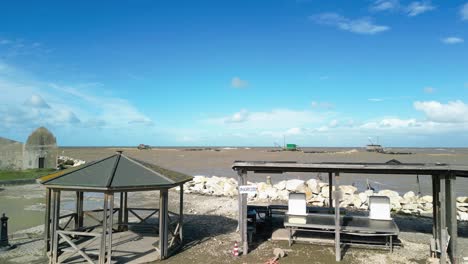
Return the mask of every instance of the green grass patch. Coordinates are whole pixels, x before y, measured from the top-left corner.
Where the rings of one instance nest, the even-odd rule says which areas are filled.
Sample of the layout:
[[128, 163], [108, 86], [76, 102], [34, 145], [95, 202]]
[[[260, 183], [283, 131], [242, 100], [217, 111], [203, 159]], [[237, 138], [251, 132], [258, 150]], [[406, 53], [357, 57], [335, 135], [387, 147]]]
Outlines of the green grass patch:
[[35, 179], [55, 172], [57, 170], [53, 169], [49, 168], [50, 169], [39, 169], [17, 170], [0, 170], [0, 181], [14, 180], [31, 179]]

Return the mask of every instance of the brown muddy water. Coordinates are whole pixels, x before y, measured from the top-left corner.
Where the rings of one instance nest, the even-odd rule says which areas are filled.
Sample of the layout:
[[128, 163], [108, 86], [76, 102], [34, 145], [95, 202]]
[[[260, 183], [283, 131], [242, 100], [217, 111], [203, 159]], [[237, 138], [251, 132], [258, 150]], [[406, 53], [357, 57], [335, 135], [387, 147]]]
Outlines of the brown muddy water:
[[[440, 163], [468, 165], [468, 149], [461, 148], [457, 149], [433, 149], [427, 148], [401, 149], [391, 149], [395, 152], [410, 152], [415, 154], [405, 155], [397, 155], [366, 152], [363, 148], [305, 148], [303, 152], [271, 152], [272, 148], [216, 148], [201, 150], [203, 148], [159, 148], [148, 150], [138, 150], [134, 148], [119, 148], [123, 150], [126, 155], [191, 175], [237, 177], [235, 172], [231, 168], [234, 161], [238, 160], [251, 161], [286, 161], [309, 162], [385, 162], [394, 158], [405, 163]], [[369, 181], [370, 185], [377, 190], [389, 189], [404, 193], [408, 191], [417, 191], [421, 188], [421, 194], [431, 194], [431, 178], [426, 175], [420, 175], [420, 188], [415, 176], [399, 175], [371, 175], [341, 174], [340, 184], [349, 185], [353, 184], [361, 190], [366, 187], [366, 182]], [[89, 161], [112, 155], [118, 148], [63, 148], [59, 151], [64, 155]], [[289, 173], [285, 174], [270, 174], [274, 182], [286, 179], [298, 179], [323, 178], [323, 182], [328, 180], [327, 175], [314, 173]], [[456, 187], [457, 196], [468, 196], [468, 179], [458, 177]], [[265, 181], [267, 174], [249, 174], [249, 180], [253, 182]], [[325, 152], [327, 153], [304, 153], [309, 151]]]

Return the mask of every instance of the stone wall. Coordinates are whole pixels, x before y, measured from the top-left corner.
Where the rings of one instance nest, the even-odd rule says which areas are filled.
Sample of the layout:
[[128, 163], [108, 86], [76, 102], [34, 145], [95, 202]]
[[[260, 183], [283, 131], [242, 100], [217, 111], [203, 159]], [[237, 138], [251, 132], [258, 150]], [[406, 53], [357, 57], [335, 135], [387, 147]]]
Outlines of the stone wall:
[[39, 158], [44, 158], [44, 168], [57, 168], [57, 162], [58, 150], [56, 145], [32, 146], [28, 145], [24, 145], [23, 154], [23, 169], [39, 168]]
[[21, 169], [23, 164], [23, 159], [22, 155], [23, 151], [23, 144], [19, 143], [20, 142], [8, 141], [0, 141], [0, 169]]
[[[375, 192], [372, 190], [367, 190], [363, 192], [358, 192], [356, 187], [348, 185], [342, 185], [338, 188], [344, 193], [343, 198], [340, 202], [340, 207], [368, 210], [368, 197], [372, 195], [378, 195], [390, 197], [391, 209], [395, 212], [415, 215], [432, 216], [432, 203], [433, 199], [431, 195], [420, 196], [411, 191], [406, 193], [402, 197], [398, 192], [390, 190], [382, 190]], [[306, 194], [306, 198], [309, 205], [320, 207], [325, 206], [329, 206], [329, 184], [315, 179], [311, 179], [307, 181], [293, 179], [295, 180], [282, 181], [272, 185], [263, 182], [257, 183], [248, 183], [257, 187], [257, 193], [248, 197], [250, 201], [275, 201], [273, 200], [288, 201], [289, 193], [296, 192], [302, 192]], [[191, 193], [196, 193], [205, 195], [228, 196], [234, 196], [238, 194], [237, 185], [237, 181], [231, 178], [220, 177], [212, 176], [214, 177], [195, 176], [193, 180], [184, 184], [184, 192]], [[468, 221], [468, 197], [457, 197], [457, 219], [463, 221]]]

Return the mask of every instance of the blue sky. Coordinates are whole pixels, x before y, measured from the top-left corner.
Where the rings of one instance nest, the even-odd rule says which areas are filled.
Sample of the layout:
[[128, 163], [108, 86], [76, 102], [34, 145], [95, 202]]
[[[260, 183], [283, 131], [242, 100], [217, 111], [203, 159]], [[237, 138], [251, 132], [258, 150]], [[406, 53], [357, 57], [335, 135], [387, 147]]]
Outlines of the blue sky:
[[380, 142], [388, 146], [447, 146], [468, 147], [468, 1], [410, 1], [384, 0], [338, 1], [299, 0], [251, 1], [141, 1], [12, 1], [3, 4], [0, 14], [0, 135], [23, 142], [34, 128], [44, 125], [55, 133], [60, 145], [134, 145], [141, 143], [156, 145], [210, 145], [269, 146], [286, 139], [304, 146], [362, 146], [368, 142], [368, 137], [380, 137]]

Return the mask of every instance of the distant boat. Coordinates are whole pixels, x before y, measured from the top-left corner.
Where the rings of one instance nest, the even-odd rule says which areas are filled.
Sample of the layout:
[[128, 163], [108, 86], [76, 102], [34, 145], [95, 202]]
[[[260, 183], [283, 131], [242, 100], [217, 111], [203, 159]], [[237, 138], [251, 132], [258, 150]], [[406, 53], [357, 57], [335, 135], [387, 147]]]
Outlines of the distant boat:
[[378, 144], [378, 137], [377, 139], [377, 143], [374, 143], [370, 137], [368, 139], [370, 143], [366, 145], [366, 151], [371, 152], [379, 152], [383, 153], [384, 151], [384, 147], [383, 149], [382, 145]]
[[366, 145], [366, 151], [371, 152], [384, 152], [384, 149], [381, 145], [377, 144], [370, 144]]

